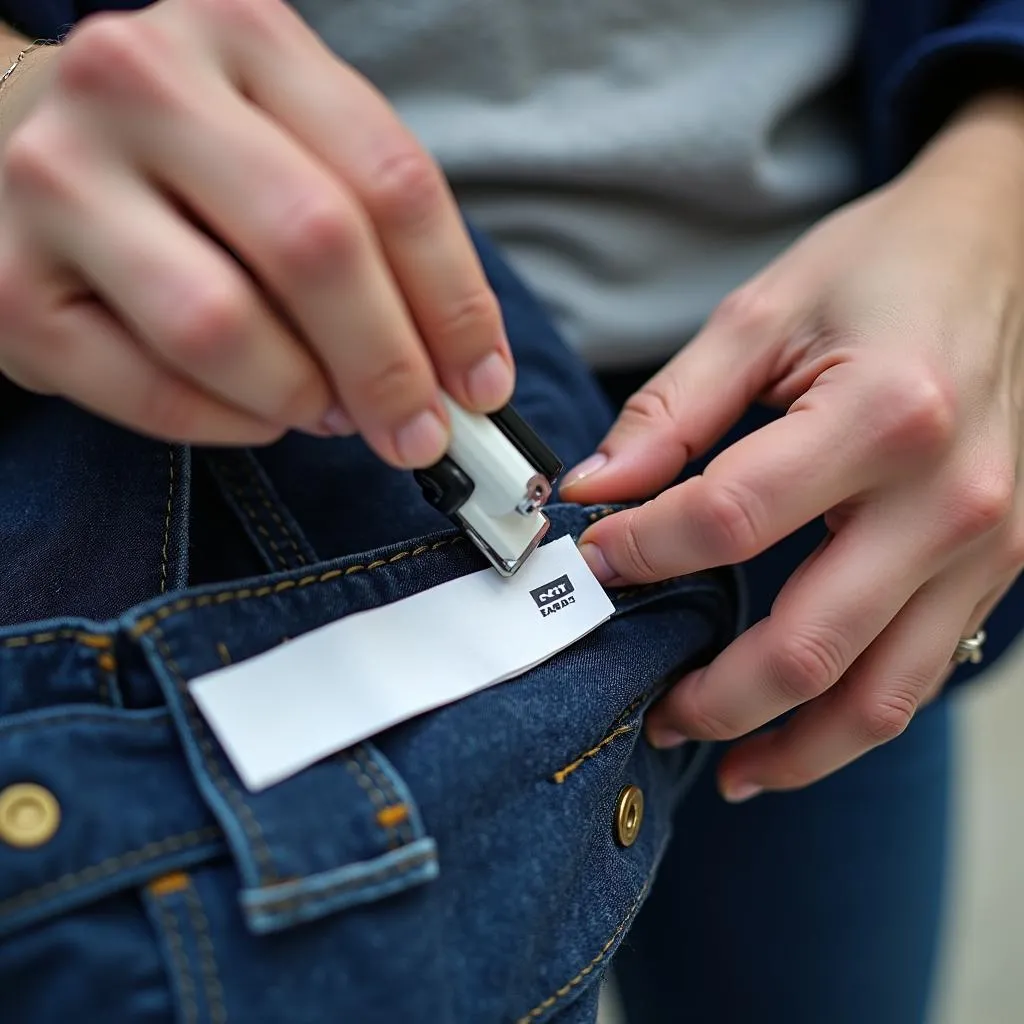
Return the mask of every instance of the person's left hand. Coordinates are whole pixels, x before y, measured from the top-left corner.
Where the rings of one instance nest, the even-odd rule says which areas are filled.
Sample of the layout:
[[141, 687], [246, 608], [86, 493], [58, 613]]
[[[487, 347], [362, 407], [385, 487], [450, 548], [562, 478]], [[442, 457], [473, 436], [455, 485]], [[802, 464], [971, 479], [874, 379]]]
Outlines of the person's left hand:
[[735, 739], [800, 706], [784, 724], [734, 745], [720, 767], [720, 789], [731, 800], [808, 785], [904, 730], [919, 707], [942, 689], [958, 640], [975, 632], [1024, 566], [1024, 499], [1020, 465], [1024, 395], [1024, 97], [984, 97], [963, 111], [898, 180], [826, 219], [771, 266], [724, 302], [701, 334], [632, 399], [598, 452], [561, 486], [570, 501], [599, 502], [644, 497], [671, 482], [690, 459], [711, 447], [757, 397], [786, 407], [788, 414], [727, 448], [706, 469], [648, 502], [597, 522], [581, 539], [583, 555], [603, 583], [647, 582], [746, 560], [824, 514], [830, 538], [786, 583], [767, 618], [750, 628], [705, 668], [683, 678], [648, 716], [647, 735], [657, 747], [692, 739]]

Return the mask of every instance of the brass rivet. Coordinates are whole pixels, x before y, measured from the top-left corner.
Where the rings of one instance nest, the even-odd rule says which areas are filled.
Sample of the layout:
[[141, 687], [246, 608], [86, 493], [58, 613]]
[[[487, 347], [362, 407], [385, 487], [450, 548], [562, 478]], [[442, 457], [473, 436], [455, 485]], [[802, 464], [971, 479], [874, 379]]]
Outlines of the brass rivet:
[[631, 784], [624, 787], [619, 794], [617, 801], [615, 815], [615, 829], [617, 842], [624, 847], [630, 847], [635, 841], [639, 833], [644, 813], [644, 799], [642, 791], [639, 787]]
[[19, 848], [31, 848], [43, 845], [53, 837], [59, 826], [61, 818], [60, 806], [53, 794], [42, 786], [29, 783], [21, 783], [9, 786], [0, 792], [0, 841]]

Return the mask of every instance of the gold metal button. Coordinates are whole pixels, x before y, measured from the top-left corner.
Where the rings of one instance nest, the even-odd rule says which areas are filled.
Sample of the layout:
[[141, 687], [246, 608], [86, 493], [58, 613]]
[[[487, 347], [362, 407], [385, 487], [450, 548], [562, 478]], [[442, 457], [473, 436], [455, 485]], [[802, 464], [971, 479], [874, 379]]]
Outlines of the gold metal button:
[[615, 820], [616, 840], [623, 847], [630, 847], [635, 841], [639, 833], [644, 813], [644, 799], [642, 791], [639, 787], [631, 784], [624, 787], [619, 794], [616, 805]]
[[31, 848], [43, 845], [51, 839], [58, 829], [61, 818], [60, 806], [53, 794], [44, 787], [31, 783], [20, 783], [9, 786], [0, 792], [0, 841], [19, 848]]

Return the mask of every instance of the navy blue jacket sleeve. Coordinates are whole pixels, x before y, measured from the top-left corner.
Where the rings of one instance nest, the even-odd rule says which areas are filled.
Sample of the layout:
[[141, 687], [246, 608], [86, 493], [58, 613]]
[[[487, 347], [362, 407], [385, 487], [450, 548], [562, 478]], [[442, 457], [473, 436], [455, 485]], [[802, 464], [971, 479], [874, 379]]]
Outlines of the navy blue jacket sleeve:
[[934, 133], [961, 103], [984, 90], [999, 87], [1024, 87], [1024, 0], [982, 0], [970, 3], [941, 2], [937, 0], [879, 0], [869, 6], [864, 36], [862, 72], [867, 106], [869, 172], [872, 184], [884, 180], [899, 170]]

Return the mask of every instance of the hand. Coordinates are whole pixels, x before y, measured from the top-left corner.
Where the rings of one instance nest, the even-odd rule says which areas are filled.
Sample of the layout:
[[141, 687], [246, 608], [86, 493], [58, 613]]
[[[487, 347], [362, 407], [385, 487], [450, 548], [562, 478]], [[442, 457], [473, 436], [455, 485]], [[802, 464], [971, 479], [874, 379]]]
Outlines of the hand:
[[266, 444], [291, 427], [319, 434], [360, 432], [381, 457], [399, 467], [428, 466], [447, 448], [447, 423], [438, 385], [471, 410], [492, 411], [509, 400], [514, 371], [498, 308], [441, 173], [378, 93], [349, 67], [334, 58], [288, 6], [278, 0], [164, 0], [138, 13], [100, 15], [82, 22], [52, 59], [48, 86], [0, 146], [0, 371], [28, 389], [60, 395], [148, 435], [197, 443]]
[[605, 583], [645, 582], [746, 560], [823, 514], [830, 538], [785, 584], [768, 618], [751, 627], [706, 668], [683, 679], [649, 715], [648, 736], [663, 747], [691, 738], [727, 740], [743, 736], [797, 707], [785, 723], [734, 745], [722, 763], [719, 786], [730, 800], [807, 785], [903, 731], [920, 705], [939, 692], [959, 637], [975, 632], [1024, 565], [1020, 462], [1024, 392], [1024, 99], [994, 95], [969, 107], [896, 182], [830, 217], [722, 305], [699, 336], [631, 400], [599, 451], [561, 489], [571, 500], [591, 502], [642, 497], [669, 483], [690, 459], [710, 447], [758, 396], [787, 408], [787, 415], [725, 449], [706, 469], [643, 505], [599, 521], [582, 537], [582, 552]]

